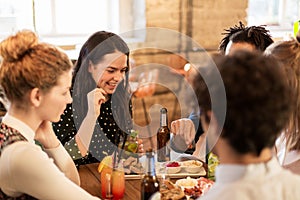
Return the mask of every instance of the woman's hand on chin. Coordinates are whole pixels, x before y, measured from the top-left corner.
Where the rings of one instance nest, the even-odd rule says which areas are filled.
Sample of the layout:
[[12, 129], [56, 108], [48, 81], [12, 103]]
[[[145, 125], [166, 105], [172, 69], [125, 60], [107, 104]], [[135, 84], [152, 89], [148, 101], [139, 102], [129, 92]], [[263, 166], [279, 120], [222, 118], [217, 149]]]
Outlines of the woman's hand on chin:
[[42, 121], [42, 122], [36, 131], [35, 137], [35, 141], [36, 140], [42, 144], [45, 149], [49, 149], [57, 147], [60, 143], [55, 134], [53, 130], [52, 125], [50, 121]]

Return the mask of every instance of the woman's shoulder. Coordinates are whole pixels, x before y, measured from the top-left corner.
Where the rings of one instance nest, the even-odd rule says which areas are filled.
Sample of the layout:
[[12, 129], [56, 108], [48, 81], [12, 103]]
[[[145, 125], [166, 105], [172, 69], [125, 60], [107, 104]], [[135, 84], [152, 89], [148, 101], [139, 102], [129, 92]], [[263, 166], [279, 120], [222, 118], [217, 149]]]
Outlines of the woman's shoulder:
[[18, 166], [23, 167], [29, 162], [30, 163], [34, 163], [30, 161], [39, 157], [38, 155], [42, 156], [42, 157], [47, 155], [42, 151], [41, 147], [35, 144], [31, 143], [27, 141], [19, 141], [13, 143], [9, 145], [4, 148], [3, 149], [1, 153], [1, 163], [5, 163], [9, 164], [10, 168], [13, 169]]

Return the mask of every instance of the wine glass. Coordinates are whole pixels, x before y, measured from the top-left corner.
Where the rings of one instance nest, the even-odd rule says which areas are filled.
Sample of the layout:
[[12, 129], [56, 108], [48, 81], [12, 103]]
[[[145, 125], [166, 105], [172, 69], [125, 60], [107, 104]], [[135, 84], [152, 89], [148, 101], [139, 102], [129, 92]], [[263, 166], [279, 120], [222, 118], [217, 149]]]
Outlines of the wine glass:
[[157, 80], [158, 74], [158, 69], [152, 69], [152, 70], [140, 73], [140, 74], [138, 77], [137, 83], [136, 81], [133, 81], [129, 84], [132, 86], [132, 90], [135, 97], [141, 98], [154, 95], [155, 89], [155, 85]]

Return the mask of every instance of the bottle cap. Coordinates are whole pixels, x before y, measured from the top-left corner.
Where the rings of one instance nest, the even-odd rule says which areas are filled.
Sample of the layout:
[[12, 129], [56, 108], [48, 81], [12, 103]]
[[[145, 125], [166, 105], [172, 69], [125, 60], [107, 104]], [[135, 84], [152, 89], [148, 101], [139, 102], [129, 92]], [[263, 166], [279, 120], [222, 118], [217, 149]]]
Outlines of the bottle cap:
[[165, 108], [161, 108], [160, 112], [163, 114], [167, 113], [167, 109]]

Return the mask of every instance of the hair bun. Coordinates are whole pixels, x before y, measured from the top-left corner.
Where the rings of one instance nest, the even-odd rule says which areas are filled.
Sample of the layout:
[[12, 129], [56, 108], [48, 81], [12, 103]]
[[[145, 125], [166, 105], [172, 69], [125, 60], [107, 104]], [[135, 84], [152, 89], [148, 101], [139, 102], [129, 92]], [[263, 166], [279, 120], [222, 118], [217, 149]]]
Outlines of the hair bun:
[[29, 51], [31, 49], [38, 43], [38, 39], [37, 35], [33, 32], [29, 30], [18, 31], [15, 35], [10, 36], [6, 39], [1, 42], [0, 45], [0, 53], [4, 61], [8, 61], [11, 62], [16, 61], [24, 57]]

